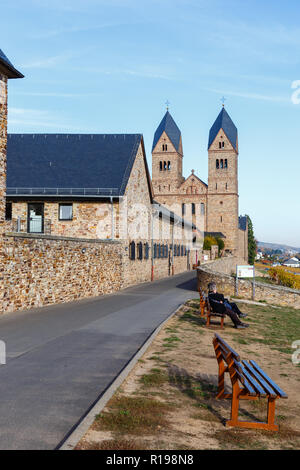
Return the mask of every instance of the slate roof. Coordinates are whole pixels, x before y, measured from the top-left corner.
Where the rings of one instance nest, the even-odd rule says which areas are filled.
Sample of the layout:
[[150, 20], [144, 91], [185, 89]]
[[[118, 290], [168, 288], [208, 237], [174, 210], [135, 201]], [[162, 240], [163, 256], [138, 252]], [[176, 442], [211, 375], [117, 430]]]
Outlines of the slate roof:
[[299, 260], [297, 261], [292, 258], [291, 258], [287, 260], [282, 263], [284, 264], [295, 265], [293, 264], [297, 265], [299, 264]]
[[208, 149], [209, 149], [216, 137], [220, 129], [222, 129], [231, 143], [235, 150], [237, 150], [237, 129], [224, 107], [222, 109], [210, 130], [209, 136]]
[[152, 151], [153, 151], [155, 147], [163, 132], [165, 131], [175, 148], [178, 152], [180, 142], [181, 132], [172, 117], [168, 110], [164, 116], [155, 133], [153, 142]]
[[[143, 147], [143, 138], [141, 134], [79, 134], [9, 134], [7, 145], [7, 195], [14, 194], [12, 188], [74, 188], [100, 189], [97, 194], [109, 194], [106, 188], [114, 188], [113, 194], [118, 195], [124, 194], [138, 148], [141, 142]], [[148, 176], [148, 183], [151, 188], [150, 176]], [[149, 175], [147, 164], [145, 159], [146, 170]]]
[[158, 202], [154, 200], [153, 199], [153, 204], [155, 209], [157, 210], [157, 214], [161, 213], [161, 217], [171, 221], [174, 221], [174, 223], [181, 223], [182, 225], [183, 226], [194, 229], [198, 228], [193, 224], [187, 221], [183, 218], [179, 216], [172, 211], [169, 210], [169, 209], [162, 205]]
[[12, 64], [8, 59], [1, 49], [0, 50], [0, 67], [1, 65], [4, 67], [5, 71], [7, 74], [8, 78], [22, 78], [25, 76], [22, 74], [17, 70], [15, 68]]
[[239, 229], [245, 231], [246, 231], [247, 227], [247, 217], [245, 216], [239, 216]]
[[221, 232], [204, 232], [204, 237], [209, 236], [217, 238], [226, 238], [226, 236]]

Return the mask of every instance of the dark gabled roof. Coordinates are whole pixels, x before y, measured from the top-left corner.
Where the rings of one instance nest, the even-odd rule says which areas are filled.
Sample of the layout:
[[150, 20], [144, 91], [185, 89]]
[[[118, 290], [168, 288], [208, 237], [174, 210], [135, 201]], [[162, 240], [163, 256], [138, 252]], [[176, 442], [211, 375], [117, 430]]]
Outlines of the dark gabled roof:
[[210, 130], [209, 136], [208, 149], [210, 148], [216, 137], [221, 128], [224, 132], [234, 148], [237, 152], [237, 129], [224, 107], [223, 107], [217, 118], [214, 123]]
[[22, 74], [17, 70], [16, 70], [12, 64], [8, 59], [1, 49], [0, 50], [0, 71], [3, 67], [5, 72], [6, 73], [8, 78], [22, 78], [25, 76]]
[[155, 133], [153, 142], [152, 151], [153, 151], [156, 145], [164, 131], [165, 131], [175, 148], [177, 152], [178, 151], [180, 142], [181, 133], [178, 127], [172, 117], [168, 110], [164, 116]]
[[191, 229], [196, 230], [197, 228], [194, 224], [187, 221], [183, 218], [179, 216], [172, 211], [169, 210], [169, 209], [158, 202], [154, 200], [153, 201], [153, 206], [155, 210], [156, 208], [156, 214], [154, 211], [154, 216], [158, 216], [166, 219], [171, 221], [172, 222], [177, 223], [181, 223], [182, 225], [183, 226]]
[[247, 217], [245, 216], [239, 216], [239, 229], [245, 231], [246, 231], [247, 227]]
[[109, 189], [113, 189], [112, 195], [123, 195], [125, 191], [139, 145], [144, 142], [141, 134], [98, 134], [94, 135], [86, 134], [79, 135], [75, 134], [9, 134], [7, 145], [7, 194], [15, 194], [11, 188], [77, 188], [98, 189], [97, 194], [110, 194]]
[[221, 232], [204, 232], [204, 236], [207, 237], [205, 236], [210, 236], [216, 238], [226, 238], [226, 236]]
[[283, 264], [300, 264], [298, 263], [300, 262], [295, 260], [291, 258], [289, 259], [284, 261]]

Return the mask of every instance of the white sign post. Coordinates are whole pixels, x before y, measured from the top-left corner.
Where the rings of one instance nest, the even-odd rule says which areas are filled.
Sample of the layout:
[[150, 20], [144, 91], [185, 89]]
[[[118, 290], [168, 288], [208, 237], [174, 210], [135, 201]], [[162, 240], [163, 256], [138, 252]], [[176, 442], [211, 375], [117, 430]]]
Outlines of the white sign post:
[[236, 295], [238, 295], [238, 279], [241, 278], [251, 278], [253, 279], [252, 284], [252, 298], [254, 301], [255, 295], [255, 270], [254, 266], [248, 265], [241, 266], [237, 265], [236, 268]]

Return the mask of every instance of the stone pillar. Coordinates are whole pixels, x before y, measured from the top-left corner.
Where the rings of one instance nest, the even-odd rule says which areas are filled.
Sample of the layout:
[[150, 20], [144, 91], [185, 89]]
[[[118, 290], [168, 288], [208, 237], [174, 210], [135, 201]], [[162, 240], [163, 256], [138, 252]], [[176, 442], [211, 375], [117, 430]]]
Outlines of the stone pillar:
[[6, 193], [6, 159], [7, 137], [7, 77], [0, 73], [0, 233], [3, 233], [5, 220]]

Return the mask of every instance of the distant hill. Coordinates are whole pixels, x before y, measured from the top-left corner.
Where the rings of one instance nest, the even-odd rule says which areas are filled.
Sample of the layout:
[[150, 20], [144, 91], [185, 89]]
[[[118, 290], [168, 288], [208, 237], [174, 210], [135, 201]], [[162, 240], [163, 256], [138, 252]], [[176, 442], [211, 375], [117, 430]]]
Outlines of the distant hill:
[[275, 243], [271, 243], [263, 242], [258, 241], [258, 248], [272, 249], [277, 250], [277, 249], [285, 251], [293, 251], [296, 253], [300, 253], [300, 247], [294, 247], [287, 245]]

